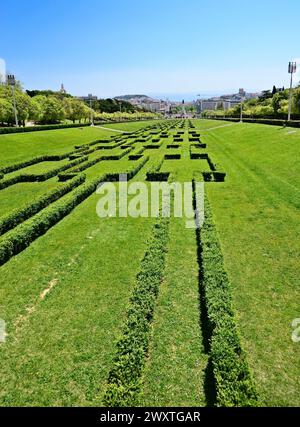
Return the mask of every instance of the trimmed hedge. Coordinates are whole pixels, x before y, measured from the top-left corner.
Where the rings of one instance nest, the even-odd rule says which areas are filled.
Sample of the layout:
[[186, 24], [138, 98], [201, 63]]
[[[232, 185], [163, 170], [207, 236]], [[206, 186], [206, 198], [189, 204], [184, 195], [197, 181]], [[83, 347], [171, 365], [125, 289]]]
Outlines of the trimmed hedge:
[[[149, 156], [143, 156], [142, 159], [137, 161], [133, 168], [129, 168], [124, 172], [121, 173], [128, 175], [127, 176], [127, 180], [129, 180], [135, 176], [149, 160]], [[107, 173], [106, 176], [107, 181], [119, 181], [119, 178], [120, 172], [116, 172], [118, 173]]]
[[82, 124], [62, 124], [46, 125], [42, 125], [23, 127], [17, 127], [19, 128], [13, 127], [8, 127], [0, 128], [0, 134], [20, 133], [36, 131], [50, 130], [57, 129], [70, 128], [83, 127], [90, 126], [90, 124], [89, 123], [86, 123]]
[[173, 153], [169, 154], [165, 154], [164, 159], [166, 160], [170, 160], [181, 159], [181, 155], [176, 153]]
[[[160, 169], [164, 161], [164, 157], [160, 157], [155, 159], [156, 160], [146, 174], [146, 180], [149, 181], [166, 181], [168, 178], [169, 174], [164, 173], [160, 172]], [[167, 178], [166, 180], [166, 175], [168, 175]]]
[[127, 312], [127, 317], [122, 336], [116, 346], [116, 353], [111, 370], [108, 377], [108, 383], [104, 399], [105, 405], [111, 407], [136, 406], [138, 402], [139, 393], [141, 388], [141, 379], [143, 372], [148, 351], [150, 335], [150, 328], [152, 320], [160, 285], [163, 278], [169, 233], [169, 218], [164, 218], [160, 217], [154, 226], [152, 234], [144, 257], [141, 263], [141, 269], [137, 276], [135, 285]]
[[207, 182], [213, 181], [214, 182], [223, 182], [225, 181], [226, 173], [224, 172], [217, 171], [214, 171], [210, 172], [202, 172], [203, 178], [204, 181]]
[[200, 237], [203, 278], [203, 282], [205, 293], [205, 300], [210, 332], [211, 330], [211, 345], [210, 352], [216, 389], [217, 406], [224, 406], [228, 407], [237, 406], [257, 406], [258, 402], [258, 395], [247, 363], [246, 356], [242, 348], [233, 310], [232, 305], [230, 284], [223, 263], [223, 257], [216, 228], [214, 224], [210, 206], [206, 197], [205, 202], [205, 220], [200, 232]]
[[59, 155], [46, 155], [40, 156], [24, 161], [12, 164], [8, 166], [4, 167], [0, 169], [0, 172], [5, 174], [8, 173], [16, 171], [32, 165], [46, 161], [59, 161], [64, 159], [68, 157], [74, 153], [74, 151]]
[[[243, 118], [243, 122], [249, 123], [253, 123], [271, 125], [279, 126], [296, 127], [300, 127], [300, 120], [291, 120], [289, 121], [282, 119], [254, 118], [256, 119], [246, 118]], [[240, 118], [236, 118], [232, 117], [233, 118], [211, 118], [214, 120], [218, 120], [236, 122], [240, 122]]]
[[123, 150], [118, 154], [110, 155], [102, 155], [97, 158], [90, 160], [85, 161], [77, 167], [74, 167], [71, 169], [66, 173], [62, 173], [58, 175], [59, 179], [59, 181], [65, 181], [79, 172], [81, 172], [89, 168], [102, 161], [107, 160], [118, 160], [123, 157], [132, 150], [131, 146], [129, 149]]
[[59, 167], [40, 174], [21, 174], [7, 179], [0, 182], [0, 190], [8, 187], [17, 183], [26, 182], [39, 182], [44, 181], [50, 178], [56, 176], [60, 172], [71, 168], [87, 160], [89, 157], [85, 156], [68, 163]]
[[102, 160], [118, 160], [125, 156], [127, 154], [132, 150], [132, 147], [130, 147], [126, 149], [121, 151], [119, 154], [108, 155], [104, 155], [102, 156]]
[[21, 208], [17, 208], [5, 215], [0, 218], [0, 235], [1, 235], [32, 216], [44, 208], [83, 183], [85, 180], [85, 175], [83, 174], [74, 178], [68, 183], [60, 186], [50, 191], [38, 198], [27, 204]]
[[169, 144], [168, 146], [167, 144], [167, 149], [173, 149], [171, 148], [177, 149], [181, 146], [177, 144]]

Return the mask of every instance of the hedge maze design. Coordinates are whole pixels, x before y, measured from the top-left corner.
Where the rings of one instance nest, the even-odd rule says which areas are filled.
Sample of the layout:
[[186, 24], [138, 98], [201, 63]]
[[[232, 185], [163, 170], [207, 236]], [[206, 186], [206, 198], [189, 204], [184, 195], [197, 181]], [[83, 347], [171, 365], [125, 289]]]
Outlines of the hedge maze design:
[[[119, 134], [108, 139], [102, 139], [79, 145], [75, 145], [73, 150], [63, 154], [39, 156], [22, 162], [16, 163], [0, 169], [0, 190], [7, 189], [13, 185], [36, 182], [41, 186], [43, 181], [55, 180], [56, 186], [47, 192], [0, 217], [0, 266], [30, 245], [35, 239], [44, 234], [77, 206], [94, 193], [99, 183], [107, 181], [119, 181], [119, 174], [127, 174], [128, 181], [141, 172], [140, 179], [148, 181], [161, 181], [176, 180], [177, 169], [188, 170], [191, 181], [202, 179], [203, 181], [220, 182], [225, 180], [226, 174], [209, 153], [209, 147], [201, 140], [201, 136], [190, 120], [165, 120], [145, 127], [135, 132]], [[229, 282], [224, 268], [222, 254], [208, 201], [204, 226], [195, 233], [199, 255], [199, 269], [202, 275], [202, 284], [211, 338], [210, 355], [213, 370], [216, 393], [216, 404], [223, 406], [253, 405], [258, 399], [241, 346], [232, 308]], [[136, 405], [148, 347], [150, 326], [155, 306], [156, 298], [163, 275], [170, 220], [159, 217], [155, 223], [148, 251], [146, 252], [132, 297], [128, 317], [108, 380], [105, 399], [108, 404], [115, 406]], [[135, 318], [135, 329], [131, 330], [130, 315]]]

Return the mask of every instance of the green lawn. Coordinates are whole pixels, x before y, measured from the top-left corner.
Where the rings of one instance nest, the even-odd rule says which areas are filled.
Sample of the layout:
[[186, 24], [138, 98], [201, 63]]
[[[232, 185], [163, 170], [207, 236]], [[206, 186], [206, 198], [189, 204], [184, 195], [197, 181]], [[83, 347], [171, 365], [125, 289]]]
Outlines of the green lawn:
[[0, 135], [0, 168], [15, 163], [27, 160], [38, 156], [52, 154], [60, 154], [74, 150], [74, 145], [91, 142], [95, 140], [108, 137], [116, 133], [93, 127], [84, 127], [80, 128], [62, 129], [46, 131], [40, 131], [16, 134]]
[[247, 124], [235, 124], [230, 126], [213, 130], [203, 134], [203, 141], [208, 143], [210, 152], [221, 162], [227, 174], [226, 182], [218, 185], [208, 184], [206, 188], [211, 202], [217, 226], [219, 231], [227, 269], [231, 280], [234, 302], [238, 317], [239, 327], [263, 404], [280, 406], [284, 405], [291, 406], [299, 405], [300, 369], [300, 346], [292, 341], [291, 336], [292, 331], [291, 324], [292, 320], [299, 317], [299, 270], [300, 228], [299, 224], [300, 178], [299, 154], [300, 132], [289, 133], [289, 129], [263, 125]]
[[[99, 218], [96, 214], [97, 194], [92, 194], [77, 205], [75, 209], [0, 268], [0, 318], [6, 320], [8, 336], [5, 343], [0, 343], [0, 406], [102, 405], [116, 349], [116, 343], [120, 338], [136, 277], [147, 249], [147, 243], [155, 218]], [[298, 298], [299, 254], [300, 245], [299, 208], [300, 175], [299, 158], [300, 132], [264, 125], [231, 123], [211, 120], [193, 120], [194, 130], [199, 131], [201, 141], [208, 146], [198, 152], [207, 154], [226, 174], [226, 181], [205, 183], [205, 190], [210, 202], [219, 236], [229, 278], [238, 328], [262, 405], [273, 406], [299, 406], [300, 344], [293, 343], [291, 321], [300, 317]], [[209, 350], [201, 276], [201, 263], [195, 230], [185, 228], [185, 218], [172, 218], [170, 222], [164, 277], [161, 283], [150, 327], [149, 345], [141, 372], [141, 405], [197, 406], [214, 404], [209, 358]], [[155, 136], [147, 130], [141, 133], [150, 138], [143, 142], [127, 139], [126, 134], [98, 128], [66, 129], [0, 136], [0, 168], [44, 154], [62, 154], [72, 150], [74, 146], [113, 136], [129, 144], [133, 149], [119, 160], [102, 160], [84, 170], [87, 184], [107, 173], [119, 173], [134, 168], [139, 160], [129, 160], [129, 155], [145, 147], [142, 155], [150, 158], [132, 180], [142, 182], [158, 159], [170, 154], [180, 154], [180, 159], [164, 160], [159, 172], [171, 172], [171, 178], [184, 183], [211, 170], [206, 159], [190, 159], [189, 125], [187, 120], [180, 128], [171, 128], [167, 138], [161, 138], [161, 128]], [[0, 191], [0, 217], [61, 186], [56, 176], [44, 182], [18, 183]], [[106, 128], [135, 132], [146, 126], [171, 126], [168, 121], [105, 124]], [[39, 173], [64, 164], [68, 160], [40, 163], [6, 174], [4, 179], [24, 173]], [[119, 146], [89, 153], [89, 161], [105, 155], [115, 155], [123, 151]], [[41, 211], [47, 212], [74, 194], [76, 189]], [[177, 130], [184, 131], [183, 142], [174, 142], [173, 137]], [[159, 148], [146, 148], [153, 138], [159, 138]], [[30, 219], [15, 227], [20, 234]], [[166, 148], [177, 143], [179, 148]], [[6, 232], [0, 239], [0, 244], [6, 237]]]

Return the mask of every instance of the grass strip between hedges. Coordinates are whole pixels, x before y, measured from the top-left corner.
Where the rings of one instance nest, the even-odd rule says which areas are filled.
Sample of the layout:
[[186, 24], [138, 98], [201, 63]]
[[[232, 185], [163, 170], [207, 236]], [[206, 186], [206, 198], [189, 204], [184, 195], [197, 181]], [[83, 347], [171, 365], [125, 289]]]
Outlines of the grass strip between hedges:
[[153, 228], [153, 232], [148, 244], [148, 248], [141, 263], [141, 268], [136, 279], [136, 284], [132, 294], [122, 335], [116, 346], [116, 353], [108, 379], [108, 384], [104, 398], [104, 404], [111, 407], [124, 406], [137, 406], [139, 394], [141, 389], [142, 377], [149, 345], [150, 327], [153, 317], [154, 310], [161, 281], [162, 281], [165, 267], [165, 259], [169, 234], [169, 218], [163, 217], [159, 217]]
[[85, 174], [81, 174], [76, 176], [71, 180], [65, 184], [60, 185], [56, 188], [31, 201], [21, 208], [17, 208], [0, 218], [0, 235], [2, 235], [6, 232], [13, 228], [27, 219], [34, 215], [42, 209], [60, 198], [80, 185], [85, 181]]
[[210, 355], [212, 364], [216, 390], [216, 405], [229, 407], [236, 406], [258, 406], [258, 396], [250, 371], [245, 354], [241, 346], [241, 342], [232, 305], [231, 292], [229, 280], [224, 267], [222, 252], [218, 236], [207, 197], [205, 199], [205, 220], [199, 234], [201, 249], [202, 267], [203, 281], [209, 329], [211, 338], [210, 345]]

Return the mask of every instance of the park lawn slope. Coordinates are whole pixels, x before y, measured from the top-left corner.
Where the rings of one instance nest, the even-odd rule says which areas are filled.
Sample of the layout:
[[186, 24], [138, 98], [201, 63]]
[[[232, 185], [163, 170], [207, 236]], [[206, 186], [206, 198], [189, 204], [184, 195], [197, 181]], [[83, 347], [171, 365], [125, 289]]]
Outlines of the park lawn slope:
[[225, 183], [210, 184], [206, 186], [224, 253], [225, 263], [232, 285], [233, 299], [244, 347], [248, 354], [248, 360], [253, 372], [262, 404], [270, 406], [296, 406], [300, 405], [299, 392], [300, 347], [291, 340], [291, 324], [292, 320], [299, 317], [299, 252], [300, 248], [299, 201], [300, 180], [299, 159], [300, 132], [290, 133], [290, 129], [251, 124], [235, 124], [229, 127], [219, 128], [203, 134], [203, 140], [208, 143], [211, 152], [222, 165], [227, 174]]
[[13, 258], [1, 268], [1, 310], [0, 317], [7, 321], [7, 342], [0, 347], [1, 358], [0, 401], [1, 406], [24, 406], [33, 405], [50, 406], [97, 405], [101, 404], [102, 388], [105, 382], [111, 362], [114, 344], [125, 314], [125, 310], [132, 284], [145, 250], [146, 241], [151, 229], [151, 219], [101, 219], [97, 217], [95, 210], [98, 195], [93, 195], [23, 252]]

